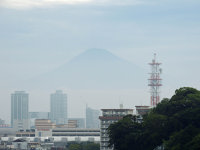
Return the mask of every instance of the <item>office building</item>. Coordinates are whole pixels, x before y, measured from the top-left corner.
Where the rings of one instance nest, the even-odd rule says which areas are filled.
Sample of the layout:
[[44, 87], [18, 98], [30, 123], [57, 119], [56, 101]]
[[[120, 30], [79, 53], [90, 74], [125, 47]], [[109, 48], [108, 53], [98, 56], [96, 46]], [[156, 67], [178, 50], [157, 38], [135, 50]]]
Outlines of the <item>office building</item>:
[[98, 110], [93, 109], [88, 107], [86, 107], [86, 128], [99, 128], [100, 126], [99, 115], [100, 117], [100, 111]]
[[11, 126], [16, 130], [24, 130], [29, 129], [29, 103], [29, 95], [23, 91], [16, 91], [15, 93], [11, 94]]
[[109, 140], [108, 135], [106, 130], [112, 122], [113, 123], [114, 123], [121, 119], [125, 116], [129, 114], [133, 114], [133, 109], [102, 109], [102, 116], [99, 117], [100, 121], [100, 150], [111, 150], [113, 149], [108, 147], [108, 142]]
[[57, 90], [56, 93], [51, 94], [50, 99], [50, 117], [51, 121], [57, 124], [66, 124], [67, 122], [67, 95], [62, 92], [61, 90]]

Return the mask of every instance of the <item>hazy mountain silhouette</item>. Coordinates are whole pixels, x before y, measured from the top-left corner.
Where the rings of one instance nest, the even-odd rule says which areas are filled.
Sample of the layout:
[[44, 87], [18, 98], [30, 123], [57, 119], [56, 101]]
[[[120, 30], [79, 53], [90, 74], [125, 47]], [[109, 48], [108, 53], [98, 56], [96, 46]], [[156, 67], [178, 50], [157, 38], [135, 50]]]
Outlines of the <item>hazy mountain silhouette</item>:
[[34, 84], [41, 87], [45, 86], [50, 87], [58, 88], [58, 87], [81, 88], [92, 88], [96, 89], [103, 88], [125, 88], [142, 87], [146, 86], [145, 71], [131, 63], [118, 57], [106, 50], [100, 49], [90, 49], [77, 56], [73, 59], [67, 63], [54, 70], [34, 79]]

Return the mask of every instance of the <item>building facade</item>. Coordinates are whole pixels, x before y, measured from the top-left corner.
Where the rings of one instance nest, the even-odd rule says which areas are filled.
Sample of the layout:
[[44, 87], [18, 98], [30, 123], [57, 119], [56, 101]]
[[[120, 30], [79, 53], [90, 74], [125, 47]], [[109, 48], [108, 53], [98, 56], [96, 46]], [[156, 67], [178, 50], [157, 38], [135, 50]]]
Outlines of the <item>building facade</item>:
[[51, 121], [57, 124], [66, 124], [67, 122], [68, 115], [67, 112], [67, 95], [62, 92], [61, 90], [57, 90], [56, 93], [51, 94], [50, 99], [50, 117]]
[[82, 129], [78, 128], [80, 129], [70, 128], [54, 128], [52, 131], [52, 136], [64, 136], [68, 137], [72, 136], [70, 137], [74, 136], [81, 137], [79, 136], [92, 137], [100, 137], [100, 129]]
[[56, 126], [55, 124], [50, 121], [52, 120], [46, 119], [36, 119], [35, 122], [35, 136], [38, 137], [48, 137], [52, 136], [52, 129], [56, 127]]
[[100, 111], [98, 110], [93, 109], [88, 107], [86, 107], [86, 128], [100, 128], [100, 123], [99, 119], [98, 119], [100, 115]]
[[77, 128], [85, 128], [85, 118], [69, 118], [68, 120], [68, 124], [70, 120], [74, 120], [77, 121]]
[[150, 111], [151, 107], [149, 106], [135, 106], [136, 108], [136, 115], [141, 115], [141, 116], [146, 114]]
[[38, 119], [49, 119], [49, 112], [29, 112], [30, 126], [31, 129], [35, 129], [35, 120]]
[[111, 150], [113, 149], [108, 147], [108, 142], [109, 140], [108, 135], [106, 130], [112, 122], [113, 123], [114, 123], [121, 119], [125, 116], [129, 114], [133, 114], [133, 109], [102, 109], [102, 116], [99, 117], [100, 121], [100, 150]]
[[11, 94], [11, 126], [16, 130], [24, 130], [29, 129], [29, 101], [29, 97], [28, 93], [25, 93], [25, 91], [15, 91], [15, 93]]
[[5, 123], [5, 121], [0, 118], [0, 125], [6, 124]]
[[140, 123], [143, 121], [143, 115], [148, 114], [150, 112], [151, 108], [150, 106], [135, 106], [136, 108], [136, 110], [137, 122]]

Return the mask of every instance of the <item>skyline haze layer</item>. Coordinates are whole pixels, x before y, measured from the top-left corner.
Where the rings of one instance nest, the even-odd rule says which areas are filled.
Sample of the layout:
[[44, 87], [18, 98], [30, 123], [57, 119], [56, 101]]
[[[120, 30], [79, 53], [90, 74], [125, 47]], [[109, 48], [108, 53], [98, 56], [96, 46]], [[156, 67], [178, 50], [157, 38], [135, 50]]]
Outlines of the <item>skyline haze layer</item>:
[[[0, 117], [8, 122], [10, 118], [10, 94], [16, 91], [25, 90], [30, 96], [30, 111], [49, 111], [49, 106], [50, 94], [58, 90], [62, 90], [69, 95], [69, 117], [84, 117], [86, 104], [95, 109], [107, 108], [111, 107], [115, 108], [119, 108], [119, 103], [123, 103], [125, 107], [132, 108], [136, 105], [149, 105], [150, 101], [150, 96], [148, 82], [150, 68], [149, 64], [153, 58], [153, 54], [157, 52], [157, 60], [162, 63], [163, 73], [161, 77], [163, 80], [163, 87], [161, 87], [161, 98], [167, 97], [171, 97], [177, 88], [188, 86], [200, 89], [200, 73], [199, 69], [200, 59], [200, 47], [199, 43], [200, 35], [200, 2], [195, 0], [188, 1], [184, 0], [165, 1], [129, 0], [105, 0], [101, 1], [97, 0], [77, 1], [63, 0], [38, 1], [28, 0], [2, 0], [0, 3], [0, 66], [1, 70], [0, 79]], [[24, 82], [51, 71], [69, 62], [90, 48], [104, 49], [116, 56], [137, 66], [143, 70], [143, 80], [140, 79], [141, 87], [137, 86], [126, 86], [116, 89], [111, 86], [109, 89], [99, 88], [87, 87], [72, 88], [68, 85], [51, 87], [51, 89], [33, 88], [32, 84], [26, 87]]]

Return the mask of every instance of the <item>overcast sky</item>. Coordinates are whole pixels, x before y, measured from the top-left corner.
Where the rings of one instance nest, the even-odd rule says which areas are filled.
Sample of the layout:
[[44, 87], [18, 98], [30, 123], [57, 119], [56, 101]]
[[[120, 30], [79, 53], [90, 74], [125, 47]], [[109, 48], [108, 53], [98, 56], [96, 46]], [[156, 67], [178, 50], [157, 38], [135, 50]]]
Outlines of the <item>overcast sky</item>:
[[[30, 78], [46, 72], [67, 62], [75, 56], [90, 48], [101, 48], [106, 49], [114, 54], [135, 64], [145, 69], [147, 73], [150, 71], [148, 64], [153, 57], [153, 53], [157, 53], [158, 60], [162, 62], [163, 74], [163, 78], [162, 97], [171, 97], [175, 89], [184, 86], [191, 86], [200, 89], [200, 68], [199, 70], [200, 59], [200, 1], [196, 0], [98, 0], [0, 0], [0, 89], [1, 87], [0, 96], [0, 118], [6, 119], [10, 117], [10, 94], [17, 90], [26, 90], [30, 95], [30, 111], [49, 111], [49, 94], [55, 91], [45, 91], [26, 89], [20, 89], [20, 85], [13, 86], [15, 82]], [[148, 86], [143, 89], [122, 89], [119, 91], [112, 90], [110, 91], [81, 89], [77, 90], [67, 89], [63, 89], [69, 96], [69, 114], [73, 117], [83, 117], [86, 102], [90, 106], [97, 109], [110, 106], [117, 107], [121, 101], [126, 107], [133, 107], [137, 104], [149, 105], [149, 99]], [[102, 100], [101, 104], [96, 105], [98, 100]], [[80, 108], [81, 111], [77, 112], [75, 107]], [[38, 102], [44, 104], [42, 108]], [[106, 103], [109, 99], [111, 103]]]

